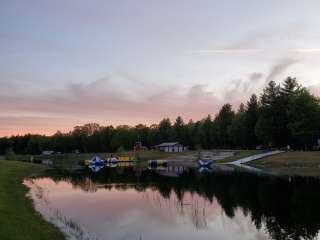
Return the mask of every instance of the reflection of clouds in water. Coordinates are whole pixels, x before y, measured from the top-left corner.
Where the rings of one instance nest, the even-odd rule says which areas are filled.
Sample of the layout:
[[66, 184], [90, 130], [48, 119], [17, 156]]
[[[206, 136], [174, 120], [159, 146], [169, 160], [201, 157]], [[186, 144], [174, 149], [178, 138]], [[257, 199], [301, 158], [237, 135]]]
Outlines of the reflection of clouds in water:
[[235, 208], [235, 216], [231, 219], [233, 220], [228, 222], [230, 228], [230, 224], [234, 224], [238, 230], [239, 235], [240, 234], [244, 234], [247, 232], [255, 232], [254, 237], [255, 235], [254, 239], [267, 239], [267, 237], [262, 233], [266, 231], [264, 226], [262, 226], [262, 232], [260, 231], [256, 231], [255, 233], [256, 228], [255, 224], [251, 221], [247, 221], [248, 218], [250, 218], [250, 216], [245, 215], [243, 209], [242, 210], [239, 206], [236, 210]]
[[51, 222], [61, 230], [66, 235], [68, 240], [100, 240], [92, 234], [87, 231], [80, 225], [75, 221], [63, 215], [60, 209], [53, 207], [50, 201], [50, 194], [49, 190], [33, 181], [32, 179], [23, 180], [23, 184], [29, 188], [31, 188], [27, 195], [29, 197], [33, 200], [33, 203], [36, 210], [41, 213], [45, 220]]
[[[179, 199], [175, 192], [171, 191], [169, 198], [164, 198], [156, 188], [148, 188], [144, 191], [140, 192], [134, 189], [135, 185], [125, 187], [123, 184], [102, 184], [97, 185], [89, 179], [83, 181], [83, 187], [87, 190], [95, 190], [87, 192], [80, 188], [75, 188], [72, 184], [65, 181], [60, 181], [54, 182], [48, 178], [44, 179], [35, 180], [35, 184], [41, 188], [49, 190], [47, 196], [51, 202], [50, 208], [55, 209], [59, 209], [59, 212], [63, 212], [68, 218], [61, 222], [69, 223], [68, 219], [73, 219], [79, 226], [83, 226], [91, 232], [104, 239], [139, 239], [140, 235], [144, 239], [170, 239], [174, 238], [189, 239], [207, 239], [211, 236], [215, 236], [219, 239], [254, 239], [259, 232], [254, 226], [249, 217], [244, 216], [240, 210], [236, 210], [233, 218], [226, 217], [220, 205], [214, 198], [212, 202], [196, 193], [184, 192]], [[42, 213], [47, 210], [36, 208]], [[33, 199], [37, 200], [36, 195]], [[74, 225], [73, 221], [69, 224]]]

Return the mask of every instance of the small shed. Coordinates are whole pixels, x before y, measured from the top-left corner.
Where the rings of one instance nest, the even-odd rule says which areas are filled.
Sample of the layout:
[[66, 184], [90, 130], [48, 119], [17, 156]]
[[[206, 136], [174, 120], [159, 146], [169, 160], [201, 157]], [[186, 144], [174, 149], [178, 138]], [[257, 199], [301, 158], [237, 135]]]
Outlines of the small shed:
[[44, 159], [43, 161], [42, 159], [42, 164], [47, 165], [53, 165], [53, 161], [49, 159]]
[[182, 152], [187, 149], [183, 146], [183, 145], [178, 142], [164, 142], [166, 143], [162, 143], [154, 147], [157, 149], [164, 152]]
[[44, 152], [43, 150], [41, 154], [44, 155], [52, 155], [56, 152], [52, 151], [46, 150]]

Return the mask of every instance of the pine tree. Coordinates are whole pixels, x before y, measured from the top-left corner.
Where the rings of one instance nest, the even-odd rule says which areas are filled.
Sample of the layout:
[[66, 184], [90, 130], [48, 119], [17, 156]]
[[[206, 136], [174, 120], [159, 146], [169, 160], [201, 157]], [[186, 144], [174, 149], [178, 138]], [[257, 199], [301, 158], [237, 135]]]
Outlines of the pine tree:
[[215, 122], [217, 130], [217, 136], [219, 140], [219, 145], [222, 147], [226, 147], [230, 145], [232, 141], [231, 140], [228, 129], [231, 125], [235, 114], [232, 110], [232, 106], [229, 104], [225, 104], [221, 109], [215, 120]]
[[260, 103], [261, 109], [258, 121], [256, 127], [256, 134], [259, 139], [265, 144], [269, 145], [274, 146], [282, 145], [281, 134], [283, 130], [283, 124], [282, 115], [283, 117], [282, 109], [280, 103], [280, 85], [277, 85], [274, 81], [270, 81], [268, 85], [263, 91], [263, 93], [260, 98]]
[[254, 94], [249, 98], [251, 99], [247, 102], [245, 116], [246, 139], [246, 143], [247, 147], [252, 149], [256, 147], [258, 144], [257, 135], [256, 137], [255, 129], [259, 116], [259, 107], [258, 100], [257, 96]]

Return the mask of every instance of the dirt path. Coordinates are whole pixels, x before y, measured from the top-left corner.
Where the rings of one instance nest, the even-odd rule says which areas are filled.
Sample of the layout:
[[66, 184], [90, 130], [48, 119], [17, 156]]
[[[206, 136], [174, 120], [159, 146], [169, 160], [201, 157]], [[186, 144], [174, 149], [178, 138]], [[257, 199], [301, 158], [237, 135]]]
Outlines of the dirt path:
[[226, 164], [230, 164], [239, 166], [246, 163], [263, 158], [264, 158], [268, 156], [276, 155], [277, 154], [284, 153], [285, 151], [276, 150], [276, 151], [267, 152], [267, 153], [258, 154], [244, 158], [228, 163]]

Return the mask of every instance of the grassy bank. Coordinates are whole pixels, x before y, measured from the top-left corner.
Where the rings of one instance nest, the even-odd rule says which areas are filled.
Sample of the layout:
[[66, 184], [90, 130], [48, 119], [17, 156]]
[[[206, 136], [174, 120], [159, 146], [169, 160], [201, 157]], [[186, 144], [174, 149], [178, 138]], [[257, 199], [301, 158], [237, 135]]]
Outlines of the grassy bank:
[[287, 175], [308, 176], [320, 176], [320, 152], [287, 152], [282, 154], [272, 156], [262, 159], [254, 161], [249, 163], [249, 165], [273, 172]]
[[34, 173], [40, 172], [45, 169], [41, 166], [27, 163], [10, 161], [0, 160], [0, 239], [11, 240], [50, 240], [55, 240], [64, 239], [63, 235], [57, 228], [43, 220], [41, 216], [35, 211], [32, 205], [32, 201], [26, 197], [27, 189], [22, 183], [22, 179], [27, 176]]
[[[23, 155], [17, 154], [13, 156], [13, 160], [20, 161], [25, 161], [29, 162], [32, 161], [36, 161], [48, 159], [53, 160], [56, 167], [65, 168], [71, 168], [77, 165], [81, 161], [85, 160], [90, 159], [95, 155], [96, 155], [104, 159], [110, 157], [111, 153], [84, 153], [76, 154], [70, 153], [68, 154], [42, 155]], [[176, 153], [170, 153], [158, 151], [144, 151], [140, 152], [136, 155], [138, 159], [142, 161], [154, 159], [158, 159], [171, 158], [181, 156], [185, 156], [195, 153], [192, 151], [188, 151]], [[119, 155], [127, 155], [132, 156], [135, 154], [132, 152], [125, 152]], [[114, 154], [117, 155], [117, 153]]]

